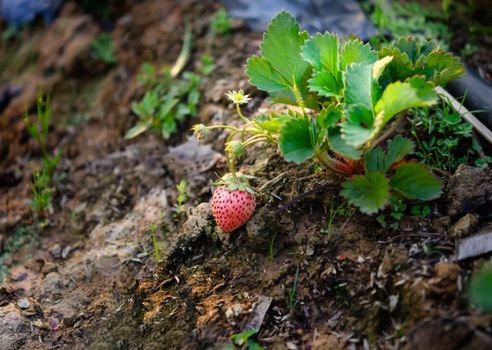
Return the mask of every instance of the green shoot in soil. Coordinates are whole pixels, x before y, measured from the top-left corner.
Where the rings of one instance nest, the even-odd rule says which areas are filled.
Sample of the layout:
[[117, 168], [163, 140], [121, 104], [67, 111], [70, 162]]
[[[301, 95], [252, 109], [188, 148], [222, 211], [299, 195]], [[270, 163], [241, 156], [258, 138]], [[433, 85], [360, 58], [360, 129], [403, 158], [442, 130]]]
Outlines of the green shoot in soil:
[[213, 16], [211, 20], [210, 29], [210, 30], [212, 34], [213, 35], [217, 34], [222, 35], [228, 34], [231, 30], [232, 22], [226, 10], [224, 9], [219, 9]]
[[182, 179], [176, 187], [178, 191], [178, 195], [176, 204], [175, 205], [175, 210], [178, 215], [182, 213], [183, 211], [184, 205], [187, 200], [188, 200], [187, 183], [185, 179]]
[[154, 224], [151, 224], [150, 226], [152, 239], [154, 248], [155, 256], [156, 261], [160, 261], [160, 257], [159, 250], [156, 237], [156, 228]]
[[213, 63], [210, 57], [202, 57], [199, 74], [188, 71], [183, 72], [179, 78], [177, 77], [188, 61], [191, 51], [191, 44], [192, 40], [191, 31], [187, 29], [182, 50], [176, 62], [172, 68], [165, 67], [159, 71], [155, 66], [149, 63], [144, 63], [137, 77], [138, 82], [147, 90], [141, 101], [132, 103], [132, 111], [139, 117], [139, 121], [126, 132], [125, 139], [132, 139], [145, 132], [150, 131], [162, 136], [167, 141], [178, 129], [178, 124], [188, 117], [194, 117], [197, 113], [197, 108], [200, 98], [200, 85], [202, 76], [210, 73], [213, 69]]
[[114, 46], [113, 41], [109, 33], [102, 33], [92, 42], [91, 47], [95, 58], [109, 65], [117, 64], [117, 61], [114, 50]]
[[299, 267], [297, 267], [295, 276], [292, 289], [289, 290], [288, 304], [291, 311], [292, 313], [297, 302], [296, 297], [297, 290], [297, 286], [299, 275]]
[[38, 215], [42, 213], [45, 214], [51, 209], [51, 202], [54, 191], [52, 188], [54, 174], [59, 162], [61, 154], [59, 153], [53, 156], [49, 155], [47, 149], [47, 144], [51, 114], [51, 109], [49, 97], [44, 100], [40, 93], [37, 100], [37, 118], [35, 122], [30, 121], [27, 110], [24, 115], [24, 123], [29, 133], [37, 143], [41, 150], [42, 154], [42, 169], [34, 172], [31, 187], [33, 195], [33, 200], [32, 205], [34, 212]]
[[[253, 350], [265, 350], [265, 348], [256, 343], [252, 338], [259, 332], [252, 329], [253, 330], [248, 330], [232, 335], [230, 338], [234, 344], [242, 349]], [[233, 350], [237, 348], [233, 345], [227, 345], [223, 350]]]
[[337, 207], [335, 199], [331, 200], [330, 208], [328, 218], [328, 222], [327, 227], [321, 230], [320, 232], [327, 235], [328, 239], [332, 240], [333, 236], [333, 225], [334, 221], [337, 216], [348, 217], [352, 215], [353, 211], [347, 201], [342, 201]]
[[38, 170], [33, 173], [33, 179], [31, 184], [31, 188], [33, 196], [32, 205], [34, 212], [38, 214], [42, 213], [45, 214], [51, 209], [51, 203], [54, 190], [50, 187], [51, 179], [45, 169], [42, 170]]
[[274, 254], [273, 254], [275, 238], [276, 238], [277, 232], [275, 232], [270, 242], [269, 247], [269, 258], [272, 263], [273, 261]]

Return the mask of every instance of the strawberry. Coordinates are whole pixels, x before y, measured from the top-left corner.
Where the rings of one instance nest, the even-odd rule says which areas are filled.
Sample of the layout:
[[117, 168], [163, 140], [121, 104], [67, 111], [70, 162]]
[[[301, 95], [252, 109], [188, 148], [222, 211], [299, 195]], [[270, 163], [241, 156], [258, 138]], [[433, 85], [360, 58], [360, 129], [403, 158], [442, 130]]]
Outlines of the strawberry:
[[225, 232], [231, 232], [243, 225], [250, 219], [255, 209], [256, 203], [254, 194], [250, 193], [250, 191], [236, 189], [232, 190], [227, 186], [220, 186], [214, 191], [211, 202], [212, 206], [212, 212], [218, 226]]

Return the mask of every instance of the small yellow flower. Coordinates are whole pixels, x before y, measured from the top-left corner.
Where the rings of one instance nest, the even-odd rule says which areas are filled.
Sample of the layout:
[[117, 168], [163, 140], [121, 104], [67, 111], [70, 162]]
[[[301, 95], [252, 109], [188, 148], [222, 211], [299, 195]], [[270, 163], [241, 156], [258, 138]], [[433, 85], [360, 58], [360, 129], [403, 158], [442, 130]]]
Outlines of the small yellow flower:
[[239, 91], [232, 90], [234, 91], [229, 91], [226, 95], [229, 100], [235, 104], [244, 104], [248, 103], [251, 99], [249, 96], [249, 95], [244, 94], [244, 90], [240, 89]]

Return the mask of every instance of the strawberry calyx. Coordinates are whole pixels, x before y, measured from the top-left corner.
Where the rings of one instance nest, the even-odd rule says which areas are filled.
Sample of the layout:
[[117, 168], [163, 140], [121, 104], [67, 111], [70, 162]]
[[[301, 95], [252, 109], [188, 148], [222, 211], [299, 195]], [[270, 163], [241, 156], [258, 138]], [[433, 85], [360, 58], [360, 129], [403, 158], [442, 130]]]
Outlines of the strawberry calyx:
[[225, 186], [230, 191], [243, 190], [248, 192], [254, 195], [254, 189], [249, 185], [249, 181], [255, 177], [253, 176], [244, 174], [240, 172], [234, 174], [228, 173], [223, 176], [217, 181], [213, 184], [216, 186]]

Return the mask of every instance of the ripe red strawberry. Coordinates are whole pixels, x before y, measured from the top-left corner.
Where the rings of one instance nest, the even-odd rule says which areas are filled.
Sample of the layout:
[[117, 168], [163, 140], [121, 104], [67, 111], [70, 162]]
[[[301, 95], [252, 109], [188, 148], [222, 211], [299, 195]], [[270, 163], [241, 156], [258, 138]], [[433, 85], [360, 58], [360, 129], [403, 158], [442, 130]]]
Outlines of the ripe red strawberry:
[[226, 187], [228, 186], [220, 186], [214, 192], [212, 198], [212, 212], [219, 227], [226, 232], [231, 232], [243, 225], [249, 220], [253, 213], [256, 205], [255, 196], [251, 193], [245, 190], [231, 190]]

